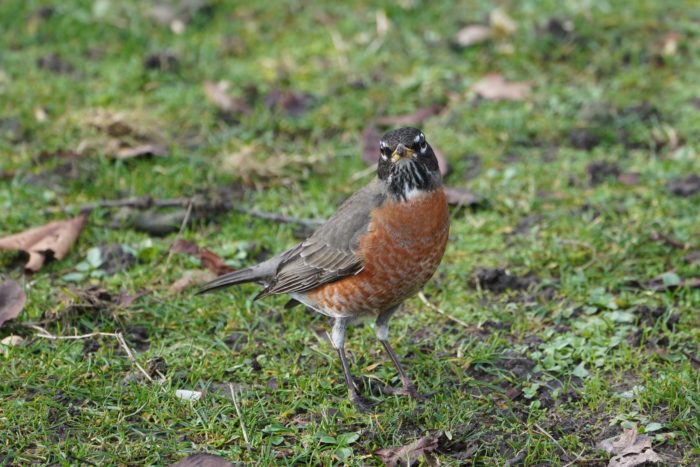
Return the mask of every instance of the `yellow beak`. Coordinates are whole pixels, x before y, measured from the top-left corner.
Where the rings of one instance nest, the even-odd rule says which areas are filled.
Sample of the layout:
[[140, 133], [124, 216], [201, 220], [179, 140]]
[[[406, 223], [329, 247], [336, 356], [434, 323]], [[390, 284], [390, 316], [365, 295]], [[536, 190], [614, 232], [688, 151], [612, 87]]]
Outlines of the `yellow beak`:
[[402, 158], [409, 158], [413, 156], [414, 152], [413, 150], [407, 147], [401, 143], [399, 143], [393, 153], [392, 152], [391, 161], [395, 163]]

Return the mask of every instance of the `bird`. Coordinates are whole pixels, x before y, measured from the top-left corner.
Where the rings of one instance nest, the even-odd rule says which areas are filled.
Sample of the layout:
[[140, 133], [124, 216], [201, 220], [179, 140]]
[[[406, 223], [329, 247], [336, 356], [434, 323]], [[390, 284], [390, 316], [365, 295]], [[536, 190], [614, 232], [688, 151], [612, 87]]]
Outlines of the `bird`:
[[346, 329], [350, 323], [363, 318], [373, 318], [376, 335], [397, 370], [402, 386], [387, 392], [423, 399], [401, 364], [388, 339], [390, 319], [404, 301], [419, 292], [434, 274], [444, 255], [449, 235], [449, 213], [437, 159], [423, 132], [414, 127], [406, 127], [387, 132], [380, 139], [376, 176], [365, 186], [349, 197], [326, 222], [305, 240], [280, 254], [258, 264], [223, 275], [205, 284], [198, 291], [198, 295], [234, 285], [253, 282], [263, 286], [255, 300], [278, 294], [288, 294], [291, 298], [287, 305], [301, 304], [333, 319], [329, 338], [339, 357], [350, 401], [361, 411], [368, 411], [373, 403], [361, 396], [353, 380], [345, 350]]

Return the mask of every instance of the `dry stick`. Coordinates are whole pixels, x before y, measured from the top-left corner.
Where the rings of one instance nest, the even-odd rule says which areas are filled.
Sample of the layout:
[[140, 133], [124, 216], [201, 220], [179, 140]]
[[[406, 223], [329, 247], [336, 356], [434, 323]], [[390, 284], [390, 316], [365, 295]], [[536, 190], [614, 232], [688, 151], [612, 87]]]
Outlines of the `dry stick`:
[[536, 423], [534, 425], [538, 430], [549, 438], [562, 452], [565, 456], [570, 457], [568, 453], [553, 436], [546, 431]]
[[79, 340], [99, 336], [116, 338], [121, 347], [125, 350], [129, 359], [146, 378], [151, 382], [153, 382], [153, 378], [148, 374], [138, 362], [123, 337], [122, 333], [95, 332], [81, 335], [65, 336], [55, 336], [39, 326], [28, 324], [27, 326], [39, 332], [36, 336], [52, 340]]
[[[192, 198], [154, 199], [146, 195], [145, 197], [135, 197], [113, 200], [104, 200], [97, 202], [83, 204], [78, 206], [74, 205], [57, 208], [51, 208], [48, 212], [63, 211], [78, 208], [81, 212], [86, 211], [91, 211], [98, 208], [131, 207], [142, 209], [147, 209], [153, 207], [180, 207], [189, 206], [192, 202]], [[302, 219], [278, 214], [246, 209], [239, 207], [232, 207], [235, 211], [265, 220], [283, 223], [299, 224], [310, 226], [317, 226], [322, 224], [325, 220], [317, 219]]]
[[165, 262], [165, 266], [167, 267], [171, 259], [173, 252], [173, 247], [181, 238], [185, 228], [189, 220], [191, 214], [193, 202], [190, 200], [184, 217], [177, 235], [168, 251], [168, 255]]
[[468, 329], [474, 328], [467, 323], [449, 314], [443, 310], [428, 301], [427, 297], [421, 291], [418, 296], [424, 304], [433, 310], [444, 316], [450, 320], [455, 322]]
[[252, 450], [251, 449], [246, 429], [241, 411], [239, 407], [236, 395], [232, 384], [229, 382], [229, 387], [230, 391], [234, 404], [235, 409], [240, 422], [241, 427], [244, 438], [245, 443], [248, 450]]
[[318, 226], [324, 223], [326, 221], [319, 219], [302, 219], [283, 215], [240, 208], [233, 208], [238, 212], [262, 219], [276, 222], [298, 224], [308, 226]]

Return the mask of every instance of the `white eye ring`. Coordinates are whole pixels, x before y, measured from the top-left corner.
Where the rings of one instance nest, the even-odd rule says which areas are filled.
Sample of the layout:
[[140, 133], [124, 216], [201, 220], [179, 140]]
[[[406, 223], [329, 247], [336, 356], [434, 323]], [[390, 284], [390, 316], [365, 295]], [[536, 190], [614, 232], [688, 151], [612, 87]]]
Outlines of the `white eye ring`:
[[380, 155], [382, 159], [383, 160], [387, 160], [388, 158], [388, 156], [386, 154], [382, 153], [380, 153]]
[[420, 146], [420, 151], [421, 153], [425, 153], [427, 150], [427, 143], [424, 141], [423, 141]]

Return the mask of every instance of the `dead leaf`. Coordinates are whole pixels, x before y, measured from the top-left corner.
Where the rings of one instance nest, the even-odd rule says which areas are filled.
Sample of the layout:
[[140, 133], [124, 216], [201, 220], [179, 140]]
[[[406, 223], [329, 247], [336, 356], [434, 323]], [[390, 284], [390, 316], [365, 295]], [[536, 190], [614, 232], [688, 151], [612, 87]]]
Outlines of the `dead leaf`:
[[170, 251], [174, 253], [181, 253], [188, 254], [193, 256], [197, 256], [200, 251], [199, 247], [196, 242], [179, 238], [171, 245]]
[[429, 456], [438, 446], [438, 439], [441, 433], [437, 432], [432, 434], [426, 435], [411, 443], [403, 446], [393, 447], [378, 450], [374, 453], [389, 467], [400, 466], [411, 466], [421, 458]]
[[0, 238], [0, 249], [17, 250], [25, 251], [30, 257], [24, 269], [33, 272], [39, 271], [48, 257], [62, 259], [76, 240], [83, 228], [87, 219], [87, 214], [82, 214], [72, 219], [52, 222], [43, 226], [30, 229], [20, 233], [2, 238]]
[[472, 85], [471, 90], [478, 95], [485, 99], [494, 100], [505, 100], [522, 101], [529, 93], [531, 88], [531, 84], [527, 82], [513, 82], [507, 81], [503, 75], [499, 73], [490, 73], [483, 78]]
[[163, 157], [167, 155], [167, 149], [162, 145], [151, 143], [145, 144], [133, 147], [127, 147], [119, 149], [113, 156], [115, 160], [125, 160], [145, 156], [154, 156]]
[[682, 39], [682, 35], [676, 32], [671, 31], [665, 34], [659, 43], [654, 46], [654, 47], [658, 52], [661, 56], [668, 57], [672, 56], [676, 54], [678, 50], [678, 42]]
[[228, 83], [222, 82], [217, 83], [210, 81], [205, 81], [204, 85], [204, 89], [207, 99], [219, 109], [227, 114], [237, 114], [250, 115], [252, 111], [250, 106], [244, 99], [236, 99], [228, 94]]
[[628, 186], [634, 186], [640, 183], [641, 174], [637, 172], [626, 172], [618, 175], [617, 179], [621, 183]]
[[490, 27], [485, 25], [473, 24], [474, 25], [469, 25], [459, 30], [454, 39], [454, 43], [456, 46], [465, 48], [474, 45], [485, 42], [492, 37], [492, 32]]
[[313, 95], [308, 93], [285, 90], [275, 87], [268, 92], [264, 98], [265, 105], [272, 110], [276, 109], [281, 110], [287, 115], [291, 117], [299, 117], [309, 109], [313, 100]]
[[11, 347], [16, 347], [22, 344], [25, 340], [20, 336], [15, 335], [11, 335], [4, 338], [0, 341], [0, 350], [3, 354], [8, 355]]
[[225, 264], [223, 259], [216, 254], [210, 250], [205, 249], [200, 252], [200, 261], [201, 265], [218, 276], [231, 272], [235, 271], [235, 268], [232, 267]]
[[393, 126], [401, 127], [406, 126], [417, 126], [421, 124], [430, 117], [440, 114], [445, 108], [444, 104], [435, 103], [428, 106], [420, 108], [411, 113], [397, 116], [386, 116], [378, 118], [375, 122], [380, 125], [392, 127]]
[[618, 437], [609, 438], [598, 443], [596, 447], [614, 455], [609, 462], [608, 467], [632, 467], [649, 463], [655, 463], [662, 462], [661, 458], [651, 447], [651, 438], [645, 435], [638, 434], [635, 428], [626, 430], [623, 434]]
[[324, 162], [327, 156], [323, 155], [306, 156], [287, 154], [275, 154], [264, 159], [257, 156], [266, 152], [254, 145], [247, 145], [239, 148], [238, 152], [222, 156], [221, 169], [237, 175], [245, 185], [252, 185], [261, 180], [283, 179], [285, 174], [304, 168], [314, 168], [320, 162]]
[[222, 457], [210, 454], [199, 453], [191, 455], [172, 465], [169, 467], [233, 467], [233, 463]]
[[182, 292], [188, 288], [197, 285], [199, 285], [212, 280], [217, 277], [213, 272], [206, 270], [207, 271], [197, 270], [190, 270], [184, 272], [180, 279], [173, 283], [169, 288], [169, 292], [174, 294]]
[[473, 193], [468, 190], [450, 187], [444, 187], [444, 191], [447, 199], [448, 204], [462, 206], [475, 206], [481, 203], [482, 199]]
[[16, 282], [8, 279], [0, 284], [0, 326], [2, 326], [4, 322], [16, 318], [23, 309], [26, 302], [26, 295], [22, 287]]
[[491, 30], [494, 35], [512, 35], [517, 29], [517, 24], [502, 8], [497, 8], [490, 12], [489, 17], [489, 21]]
[[147, 290], [141, 290], [133, 294], [121, 293], [114, 298], [114, 303], [119, 306], [126, 308], [132, 305], [136, 301], [140, 298], [151, 293]]

